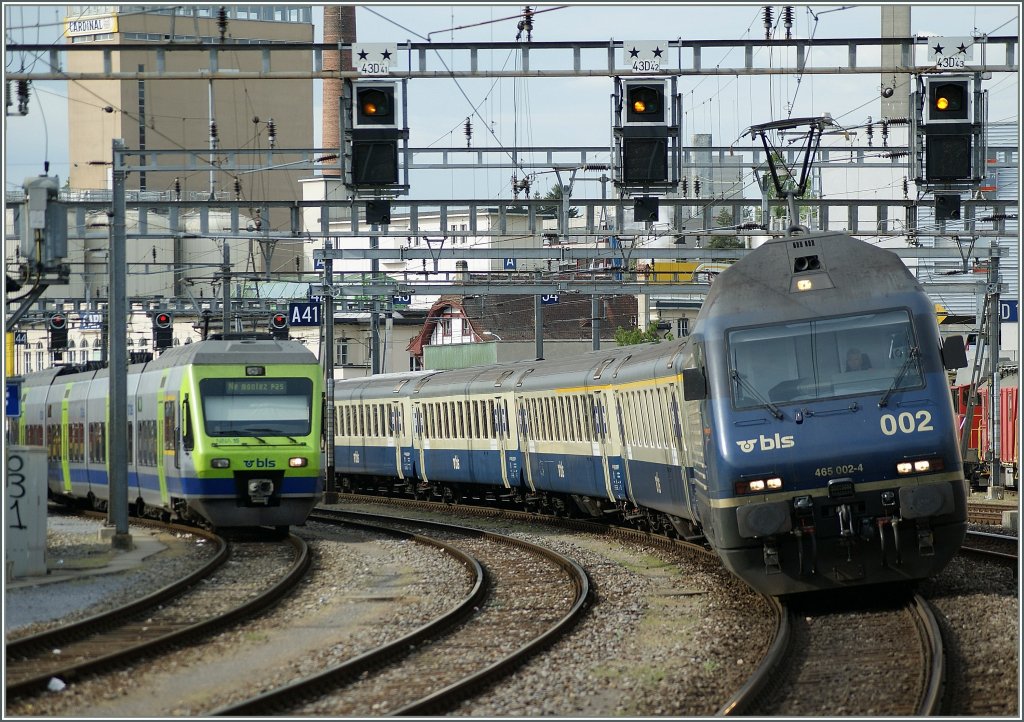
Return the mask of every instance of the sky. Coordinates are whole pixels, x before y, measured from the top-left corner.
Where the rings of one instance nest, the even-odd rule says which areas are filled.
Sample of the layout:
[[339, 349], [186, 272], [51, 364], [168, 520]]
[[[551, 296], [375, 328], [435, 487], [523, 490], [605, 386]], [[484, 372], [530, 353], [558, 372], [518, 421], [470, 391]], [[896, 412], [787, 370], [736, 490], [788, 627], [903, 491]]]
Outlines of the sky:
[[[464, 121], [472, 115], [475, 146], [608, 146], [610, 142], [610, 102], [613, 80], [603, 76], [586, 78], [414, 79], [408, 83], [411, 147], [465, 148]], [[679, 90], [683, 97], [684, 139], [696, 134], [712, 134], [715, 146], [739, 143], [748, 126], [785, 118], [830, 115], [844, 127], [858, 127], [880, 114], [880, 79], [874, 75], [808, 75], [800, 76], [680, 77]], [[536, 5], [531, 39], [538, 41], [764, 39], [763, 5], [654, 3]], [[358, 42], [507, 42], [515, 40], [523, 4], [430, 4], [404, 5], [383, 3], [356, 7], [356, 25]], [[19, 189], [26, 177], [41, 173], [47, 160], [52, 174], [67, 178], [67, 84], [62, 82], [35, 82], [28, 116], [7, 115], [4, 126], [5, 190]], [[915, 35], [964, 36], [976, 32], [997, 36], [1019, 36], [1019, 3], [967, 4], [913, 5], [910, 28]], [[792, 34], [802, 39], [879, 37], [879, 5], [794, 5]], [[21, 5], [4, 3], [5, 41], [30, 43], [58, 41], [66, 4]], [[442, 180], [413, 190], [411, 198], [509, 197], [509, 173], [471, 171], [445, 173]], [[1020, 99], [1018, 74], [1002, 74], [984, 82], [990, 98], [990, 122], [1016, 120]], [[481, 69], [516, 67], [517, 53], [492, 50], [480, 54]], [[740, 66], [744, 62], [735, 50], [730, 58], [705, 54], [704, 65]], [[836, 66], [846, 63], [846, 49], [812, 48], [811, 53], [834, 54]], [[540, 173], [533, 186], [543, 194], [555, 180], [553, 174]], [[314, 6], [315, 40], [322, 41], [322, 6]], [[775, 37], [784, 37], [781, 6], [774, 6]], [[314, 108], [315, 128], [311, 144], [320, 147], [320, 106]], [[597, 183], [573, 191], [583, 197], [600, 197]], [[16, 70], [26, 59], [6, 53], [6, 70]], [[760, 50], [755, 64], [772, 64], [767, 50]], [[321, 103], [320, 82], [314, 82], [316, 104]]]

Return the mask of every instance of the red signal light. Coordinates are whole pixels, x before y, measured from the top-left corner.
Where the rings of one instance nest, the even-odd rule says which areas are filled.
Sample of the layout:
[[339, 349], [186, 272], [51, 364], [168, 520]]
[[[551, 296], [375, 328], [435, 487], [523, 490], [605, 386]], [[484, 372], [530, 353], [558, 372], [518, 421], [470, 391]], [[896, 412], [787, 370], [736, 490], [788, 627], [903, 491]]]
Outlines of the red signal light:
[[271, 325], [273, 329], [279, 330], [283, 329], [287, 327], [287, 318], [285, 314], [281, 313], [277, 313], [272, 316], [271, 321]]
[[171, 315], [167, 313], [158, 313], [154, 318], [154, 326], [161, 329], [170, 328], [172, 321]]
[[56, 330], [61, 330], [66, 328], [67, 324], [67, 320], [65, 316], [61, 314], [55, 314], [50, 317], [49, 322], [50, 328]]

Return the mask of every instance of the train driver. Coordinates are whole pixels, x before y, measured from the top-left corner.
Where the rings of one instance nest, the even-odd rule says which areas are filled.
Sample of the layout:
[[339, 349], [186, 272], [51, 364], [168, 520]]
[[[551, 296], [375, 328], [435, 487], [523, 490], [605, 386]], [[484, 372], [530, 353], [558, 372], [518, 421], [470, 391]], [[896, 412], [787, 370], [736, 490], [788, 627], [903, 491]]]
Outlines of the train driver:
[[846, 369], [847, 372], [860, 371], [872, 368], [870, 360], [867, 354], [862, 352], [856, 348], [850, 348], [847, 354]]

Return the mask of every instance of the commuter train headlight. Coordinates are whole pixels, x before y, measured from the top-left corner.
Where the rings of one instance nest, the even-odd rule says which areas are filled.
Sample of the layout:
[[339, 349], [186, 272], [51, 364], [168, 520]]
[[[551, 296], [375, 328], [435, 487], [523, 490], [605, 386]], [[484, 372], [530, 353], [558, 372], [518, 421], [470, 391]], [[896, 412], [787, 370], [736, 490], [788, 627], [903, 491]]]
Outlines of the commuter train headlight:
[[289, 466], [293, 468], [306, 467], [309, 461], [304, 457], [290, 457], [289, 460]]
[[211, 468], [222, 469], [230, 468], [230, 460], [226, 458], [213, 458], [210, 462]]
[[741, 495], [755, 493], [760, 493], [768, 491], [776, 491], [781, 489], [783, 485], [781, 477], [775, 476], [740, 480], [735, 483], [734, 487], [736, 495]]
[[944, 459], [941, 457], [931, 457], [927, 458], [915, 459], [898, 462], [896, 468], [898, 474], [902, 475], [940, 471], [944, 469]]

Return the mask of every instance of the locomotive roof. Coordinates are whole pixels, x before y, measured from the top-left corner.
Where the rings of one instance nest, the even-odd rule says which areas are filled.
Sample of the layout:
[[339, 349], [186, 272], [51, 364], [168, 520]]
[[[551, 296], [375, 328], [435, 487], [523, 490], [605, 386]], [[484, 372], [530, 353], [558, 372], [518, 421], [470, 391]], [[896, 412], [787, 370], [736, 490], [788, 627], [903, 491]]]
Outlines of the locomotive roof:
[[[843, 233], [834, 232], [789, 236], [768, 241], [722, 272], [712, 285], [698, 318], [739, 314], [749, 314], [764, 311], [783, 319], [790, 309], [802, 316], [844, 312], [862, 299], [870, 299], [876, 304], [880, 297], [924, 291], [921, 285], [896, 254]], [[839, 292], [826, 294], [797, 290], [796, 283], [802, 280], [809, 281], [817, 289], [835, 289]]]
[[295, 341], [261, 340], [243, 339], [245, 340], [207, 340], [168, 349], [146, 366], [150, 369], [156, 369], [189, 364], [208, 365], [250, 363], [271, 364], [299, 364], [318, 363], [314, 354], [303, 345]]

